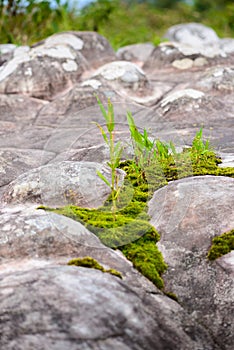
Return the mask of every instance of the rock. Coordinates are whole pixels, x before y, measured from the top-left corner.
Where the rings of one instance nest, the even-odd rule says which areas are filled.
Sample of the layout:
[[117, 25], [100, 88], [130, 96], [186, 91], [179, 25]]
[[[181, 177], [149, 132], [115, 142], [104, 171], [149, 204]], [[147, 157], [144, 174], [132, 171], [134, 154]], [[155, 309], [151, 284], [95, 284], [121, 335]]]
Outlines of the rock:
[[40, 150], [34, 150], [12, 149], [6, 148], [0, 151], [0, 187], [8, 184], [21, 174], [31, 169], [36, 168], [46, 163], [54, 158], [54, 153]]
[[99, 34], [95, 32], [85, 32], [69, 31], [67, 32], [57, 33], [34, 45], [31, 47], [35, 47], [46, 44], [50, 46], [59, 45], [68, 45], [73, 49], [81, 53], [86, 60], [89, 64], [89, 67], [97, 68], [99, 66], [105, 63], [110, 62], [116, 60], [116, 56], [114, 51], [107, 40]]
[[143, 297], [139, 296], [130, 286], [117, 277], [96, 270], [73, 266], [59, 266], [55, 264], [48, 265], [48, 261], [39, 261], [12, 266], [14, 273], [10, 270], [11, 266], [7, 267], [8, 271], [1, 270], [0, 317], [5, 321], [1, 323], [1, 347], [7, 350], [15, 348], [24, 349], [31, 347], [35, 349], [77, 349], [77, 343], [80, 349], [110, 349], [137, 350], [145, 348], [155, 350], [155, 343], [158, 350], [169, 349], [176, 349], [181, 350], [202, 348], [208, 350], [218, 349], [204, 328], [194, 323], [178, 304], [164, 296], [145, 293]]
[[139, 43], [141, 44], [136, 44], [124, 46], [117, 50], [116, 55], [119, 60], [124, 60], [132, 62], [137, 64], [141, 67], [148, 58], [149, 58], [155, 47], [152, 43]]
[[[102, 205], [109, 194], [110, 190], [104, 182], [97, 174], [97, 170], [101, 172], [110, 182], [111, 180], [111, 172], [109, 167], [93, 162], [61, 162], [42, 166], [20, 176], [13, 182], [8, 187], [3, 196], [3, 200], [7, 203], [21, 203], [28, 202], [39, 203], [48, 206], [58, 206], [60, 207], [72, 203], [81, 207], [94, 208]], [[124, 177], [124, 172], [119, 169], [119, 176], [120, 184]]]
[[219, 39], [215, 31], [208, 27], [200, 23], [184, 23], [186, 24], [181, 24], [175, 25], [169, 28], [165, 34], [164, 37], [171, 41], [173, 41], [181, 43], [192, 46], [199, 47], [206, 45], [208, 46], [219, 43]]
[[194, 63], [193, 60], [186, 58], [185, 58], [181, 60], [176, 60], [172, 62], [172, 66], [178, 69], [188, 69], [192, 67]]
[[206, 90], [210, 90], [214, 89], [215, 90], [229, 92], [233, 92], [234, 90], [234, 67], [216, 67], [210, 69], [206, 71], [202, 77], [199, 80], [196, 85], [201, 88]]
[[234, 39], [230, 38], [223, 38], [225, 39], [220, 39], [219, 44], [222, 50], [227, 54], [233, 54], [234, 52]]
[[8, 53], [13, 51], [16, 47], [16, 45], [12, 44], [0, 44], [0, 55]]
[[68, 45], [45, 44], [29, 49], [31, 50], [22, 50], [16, 54], [14, 50], [14, 57], [2, 66], [0, 72], [0, 93], [15, 94], [25, 94], [30, 96], [47, 100], [51, 100], [55, 96], [65, 89], [69, 87], [78, 80], [86, 68], [87, 63], [81, 54]]
[[152, 104], [158, 99], [158, 92], [155, 93], [153, 88], [147, 78], [143, 70], [136, 65], [132, 63], [123, 61], [116, 61], [105, 65], [99, 68], [92, 76], [95, 80], [102, 82], [108, 82], [121, 96], [129, 98], [135, 102], [145, 104], [145, 105]]
[[161, 234], [161, 241], [157, 244], [169, 266], [164, 276], [166, 287], [177, 295], [180, 302], [190, 314], [191, 314], [211, 331], [216, 342], [226, 349], [232, 349], [233, 342], [234, 326], [232, 321], [233, 313], [232, 304], [234, 295], [233, 280], [231, 276], [234, 271], [232, 266], [230, 273], [230, 263], [226, 270], [224, 265], [220, 266], [218, 261], [210, 263], [206, 257], [213, 237], [228, 231], [234, 227], [233, 209], [234, 203], [234, 179], [225, 177], [205, 176], [184, 179], [170, 183], [169, 185], [155, 192], [154, 196], [149, 204], [149, 213], [151, 217], [151, 222]]
[[12, 44], [0, 44], [0, 66], [2, 65], [10, 59], [12, 58], [13, 52], [16, 47], [16, 45]]
[[[43, 107], [38, 114], [36, 122], [37, 125], [49, 125], [71, 126], [91, 126], [91, 121], [97, 121], [96, 117], [99, 112], [97, 104], [96, 94], [104, 103], [109, 96], [113, 102], [117, 99], [118, 95], [111, 87], [96, 80], [90, 79], [78, 84], [77, 84], [62, 96], [58, 97], [48, 104]], [[104, 119], [99, 117], [100, 124]]]
[[[228, 63], [225, 52], [221, 50], [219, 46], [207, 46], [201, 47], [191, 46], [183, 43], [177, 42], [164, 42], [157, 46], [152, 52], [148, 59], [143, 66], [143, 69], [147, 71], [149, 70], [163, 68], [173, 66], [173, 62], [182, 61], [181, 65], [187, 63], [188, 68], [195, 67], [198, 69], [199, 65], [198, 62], [202, 62], [204, 64], [208, 64], [213, 65], [218, 63], [223, 64]], [[176, 65], [180, 65], [177, 62]], [[186, 61], [189, 59], [191, 61]]]
[[35, 119], [39, 110], [48, 103], [41, 100], [28, 97], [23, 95], [17, 94], [0, 94], [0, 120], [8, 121], [9, 122], [14, 122], [18, 121], [21, 125], [24, 124], [32, 124]]
[[161, 106], [164, 107], [169, 104], [181, 98], [186, 98], [197, 99], [201, 99], [204, 95], [204, 93], [203, 92], [191, 89], [186, 89], [188, 90], [183, 90], [170, 94], [164, 99], [160, 102]]
[[234, 153], [224, 153], [220, 152], [219, 154], [220, 158], [221, 156], [222, 162], [223, 163], [219, 164], [219, 167], [234, 167]]

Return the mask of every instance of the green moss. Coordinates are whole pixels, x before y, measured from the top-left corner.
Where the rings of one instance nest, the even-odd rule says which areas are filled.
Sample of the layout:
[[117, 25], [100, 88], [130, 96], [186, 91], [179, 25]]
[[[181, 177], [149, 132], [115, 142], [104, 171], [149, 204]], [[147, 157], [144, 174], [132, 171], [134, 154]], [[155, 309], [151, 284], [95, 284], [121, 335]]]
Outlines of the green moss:
[[164, 292], [164, 294], [173, 300], [177, 302], [179, 302], [178, 298], [176, 294], [171, 292]]
[[88, 257], [81, 258], [77, 258], [73, 259], [68, 262], [68, 265], [72, 265], [84, 267], [89, 268], [93, 268], [101, 271], [105, 273], [109, 273], [118, 277], [122, 279], [122, 276], [120, 272], [114, 269], [103, 269], [105, 268], [96, 261], [96, 260], [91, 257], [87, 256]]
[[138, 240], [120, 248], [123, 253], [133, 264], [133, 266], [147, 278], [155, 284], [158, 288], [162, 289], [164, 286], [163, 280], [160, 276], [166, 271], [167, 267], [164, 261], [161, 253], [158, 249], [154, 241], [149, 238], [147, 240], [146, 235]]
[[234, 229], [221, 235], [212, 239], [212, 245], [207, 255], [208, 259], [212, 261], [228, 253], [233, 250], [234, 250]]

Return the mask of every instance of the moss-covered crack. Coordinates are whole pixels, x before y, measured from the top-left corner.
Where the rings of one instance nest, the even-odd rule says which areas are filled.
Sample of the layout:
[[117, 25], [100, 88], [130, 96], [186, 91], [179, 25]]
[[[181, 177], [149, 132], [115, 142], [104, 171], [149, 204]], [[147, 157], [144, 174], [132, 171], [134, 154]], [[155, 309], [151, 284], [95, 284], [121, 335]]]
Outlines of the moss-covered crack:
[[163, 290], [164, 286], [162, 275], [166, 270], [167, 266], [160, 251], [158, 249], [156, 243], [160, 240], [160, 235], [149, 222], [150, 219], [147, 213], [148, 209], [147, 203], [157, 189], [166, 185], [168, 181], [172, 181], [189, 176], [208, 175], [225, 176], [234, 177], [234, 168], [221, 168], [217, 165], [222, 162], [213, 151], [202, 153], [197, 152], [193, 147], [191, 147], [176, 155], [176, 158], [171, 155], [167, 158], [154, 163], [149, 166], [144, 168], [144, 171], [137, 173], [132, 160], [121, 162], [120, 166], [126, 173], [125, 181], [118, 198], [116, 212], [114, 216], [111, 207], [111, 198], [108, 199], [101, 208], [95, 209], [82, 208], [74, 205], [70, 205], [60, 208], [55, 209], [42, 207], [38, 208], [49, 210], [64, 215], [80, 222], [92, 232], [99, 237], [103, 244], [114, 249], [118, 248], [132, 262], [134, 267], [158, 287]]

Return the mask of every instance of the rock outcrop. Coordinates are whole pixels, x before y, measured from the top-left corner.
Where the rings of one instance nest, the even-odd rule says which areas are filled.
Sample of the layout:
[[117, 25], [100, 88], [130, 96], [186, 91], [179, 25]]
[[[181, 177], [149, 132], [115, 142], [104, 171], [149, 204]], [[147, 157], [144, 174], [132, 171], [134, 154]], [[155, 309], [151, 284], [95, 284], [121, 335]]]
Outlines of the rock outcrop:
[[[81, 224], [67, 217], [37, 209], [38, 205], [60, 206], [73, 204], [88, 208], [98, 208], [106, 199], [111, 191], [97, 174], [97, 170], [110, 180], [110, 170], [104, 163], [109, 159], [108, 151], [97, 127], [93, 122], [104, 124], [104, 119], [97, 104], [96, 95], [106, 104], [109, 97], [114, 105], [116, 125], [116, 139], [124, 140], [128, 144], [130, 136], [125, 113], [131, 110], [137, 127], [149, 129], [152, 136], [167, 141], [171, 140], [180, 148], [190, 144], [196, 132], [202, 127], [204, 134], [223, 159], [222, 167], [233, 166], [234, 143], [233, 139], [234, 113], [234, 39], [220, 39], [212, 29], [195, 23], [171, 27], [165, 35], [170, 40], [155, 47], [152, 43], [131, 45], [120, 49], [115, 53], [106, 39], [94, 32], [68, 32], [56, 34], [30, 47], [16, 47], [12, 45], [0, 45], [0, 318], [0, 348], [6, 350], [20, 349], [53, 350], [80, 349], [161, 350], [231, 350], [233, 342], [233, 256], [232, 252], [211, 263], [206, 258], [212, 238], [234, 227], [233, 217], [234, 179], [226, 177], [202, 176], [173, 181], [156, 192], [149, 205], [149, 213], [152, 223], [162, 236], [157, 244], [169, 266], [164, 278], [166, 291], [176, 293], [178, 301], [172, 300], [136, 270], [118, 249], [113, 250], [103, 245], [97, 237]], [[121, 273], [122, 278], [93, 269], [66, 265], [71, 258], [90, 256], [108, 269], [115, 269]], [[124, 172], [119, 171], [120, 181], [125, 177]], [[132, 151], [126, 147], [124, 157]]]

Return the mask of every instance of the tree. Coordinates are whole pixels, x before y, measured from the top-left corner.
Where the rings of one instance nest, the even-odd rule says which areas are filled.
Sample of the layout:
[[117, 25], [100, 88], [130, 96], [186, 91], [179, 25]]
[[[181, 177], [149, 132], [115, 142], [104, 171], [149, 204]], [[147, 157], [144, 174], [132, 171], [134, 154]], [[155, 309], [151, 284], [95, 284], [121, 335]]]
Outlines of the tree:
[[212, 9], [224, 9], [227, 5], [231, 5], [233, 4], [233, 0], [194, 0], [194, 7], [196, 11], [203, 12], [208, 11]]

